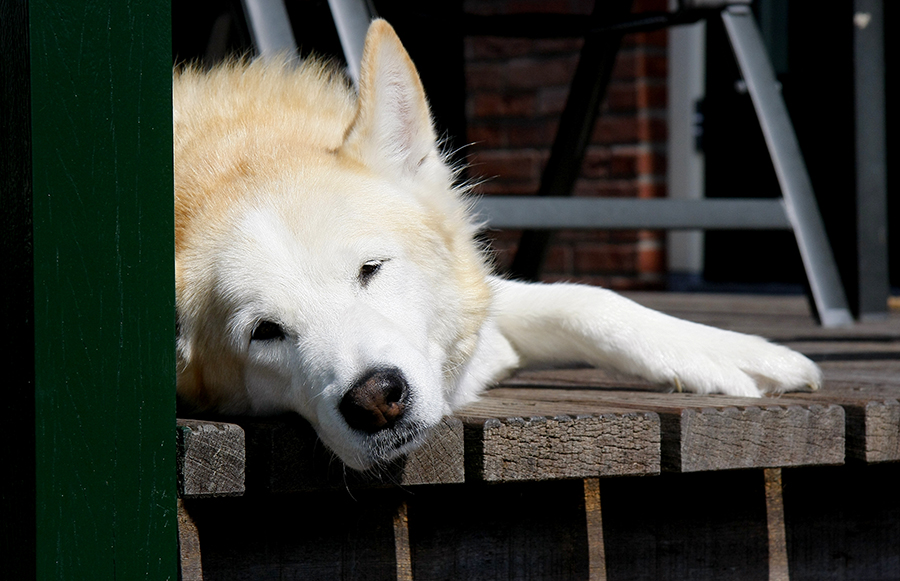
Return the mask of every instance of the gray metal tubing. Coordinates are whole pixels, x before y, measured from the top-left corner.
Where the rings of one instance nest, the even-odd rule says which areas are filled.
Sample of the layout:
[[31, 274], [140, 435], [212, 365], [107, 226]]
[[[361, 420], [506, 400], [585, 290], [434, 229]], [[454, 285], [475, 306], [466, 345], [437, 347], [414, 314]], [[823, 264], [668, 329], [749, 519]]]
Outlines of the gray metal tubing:
[[370, 23], [375, 16], [375, 12], [366, 0], [328, 0], [329, 5], [336, 28], [338, 32], [347, 65], [347, 71], [354, 84], [358, 82], [365, 37]]
[[265, 57], [284, 52], [292, 52], [296, 50], [297, 46], [283, 0], [241, 0], [253, 42], [261, 56]]
[[653, 199], [582, 198], [497, 196], [480, 198], [474, 204], [475, 213], [491, 227], [502, 228], [563, 229], [728, 229], [790, 229], [791, 225], [786, 216], [784, 205], [781, 199], [707, 199], [701, 200]]
[[770, 153], [786, 206], [787, 215], [792, 224], [807, 275], [812, 295], [821, 323], [826, 327], [852, 324], [852, 318], [831, 249], [816, 202], [808, 173], [770, 62], [767, 57], [759, 31], [748, 9], [728, 9], [721, 14], [740, 69], [746, 83]]
[[887, 188], [883, 9], [883, 0], [854, 0], [854, 74], [856, 133], [856, 182], [859, 315], [861, 319], [882, 318], [887, 317], [887, 305], [890, 289], [888, 269], [887, 225]]

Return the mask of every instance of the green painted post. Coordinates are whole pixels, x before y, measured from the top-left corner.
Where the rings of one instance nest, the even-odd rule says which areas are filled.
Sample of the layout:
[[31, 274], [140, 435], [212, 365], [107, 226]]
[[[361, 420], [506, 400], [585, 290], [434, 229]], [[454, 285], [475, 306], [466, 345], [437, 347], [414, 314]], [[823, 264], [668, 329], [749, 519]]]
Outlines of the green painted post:
[[33, 185], [33, 210], [36, 575], [36, 579], [177, 579], [177, 533], [175, 507], [174, 290], [170, 2], [166, 0], [30, 0], [29, 9]]

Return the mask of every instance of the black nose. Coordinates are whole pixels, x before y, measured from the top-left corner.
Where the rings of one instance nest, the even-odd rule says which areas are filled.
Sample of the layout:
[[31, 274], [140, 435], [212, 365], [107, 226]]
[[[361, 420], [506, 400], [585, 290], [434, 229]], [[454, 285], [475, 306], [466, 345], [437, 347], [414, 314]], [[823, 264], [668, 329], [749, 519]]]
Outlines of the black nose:
[[372, 371], [359, 379], [343, 397], [339, 407], [341, 413], [351, 428], [371, 433], [393, 426], [404, 414], [408, 395], [408, 384], [400, 371], [396, 369], [381, 369]]

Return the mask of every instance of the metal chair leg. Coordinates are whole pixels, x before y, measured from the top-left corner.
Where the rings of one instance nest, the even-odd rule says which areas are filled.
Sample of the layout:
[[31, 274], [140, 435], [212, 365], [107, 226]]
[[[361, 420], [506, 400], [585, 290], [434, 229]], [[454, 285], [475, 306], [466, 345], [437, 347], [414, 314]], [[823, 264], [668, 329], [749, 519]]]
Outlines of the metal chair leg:
[[788, 217], [792, 224], [809, 283], [816, 311], [823, 326], [829, 327], [853, 324], [853, 320], [813, 191], [811, 182], [783, 99], [776, 82], [774, 71], [766, 53], [761, 36], [750, 11], [742, 7], [722, 11], [722, 19], [761, 126], [783, 195]]

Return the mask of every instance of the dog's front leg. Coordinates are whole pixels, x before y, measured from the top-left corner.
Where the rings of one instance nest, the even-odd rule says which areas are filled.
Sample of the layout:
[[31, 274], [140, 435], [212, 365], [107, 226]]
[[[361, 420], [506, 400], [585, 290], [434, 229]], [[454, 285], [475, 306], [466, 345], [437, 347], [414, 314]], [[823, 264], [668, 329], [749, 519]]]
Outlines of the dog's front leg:
[[606, 289], [572, 284], [529, 284], [495, 278], [493, 282], [495, 291], [495, 313], [500, 330], [526, 364], [583, 362], [688, 391], [757, 397], [764, 393], [810, 388], [815, 390], [821, 383], [821, 373], [815, 364], [802, 355], [785, 347], [772, 344], [758, 337], [718, 329], [678, 319], [647, 308]]

